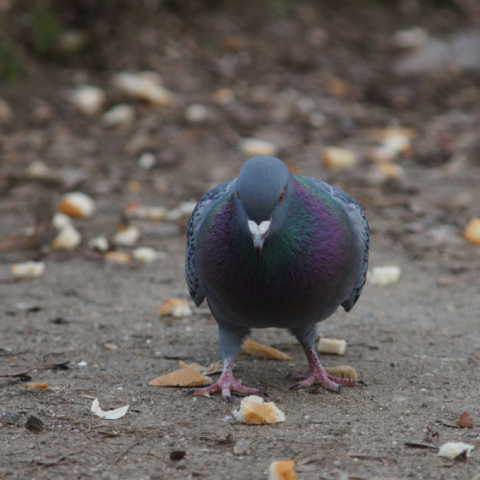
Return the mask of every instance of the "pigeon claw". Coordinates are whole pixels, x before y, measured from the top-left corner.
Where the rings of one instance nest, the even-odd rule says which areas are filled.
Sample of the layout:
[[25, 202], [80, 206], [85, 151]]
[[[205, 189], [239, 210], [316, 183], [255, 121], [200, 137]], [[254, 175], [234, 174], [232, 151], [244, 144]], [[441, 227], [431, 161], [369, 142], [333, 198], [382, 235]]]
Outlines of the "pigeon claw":
[[192, 392], [193, 396], [206, 395], [213, 393], [221, 392], [223, 398], [226, 402], [233, 403], [232, 392], [239, 393], [245, 395], [257, 395], [261, 392], [256, 388], [252, 388], [242, 385], [241, 380], [237, 380], [231, 375], [222, 375], [215, 383], [207, 387], [188, 390], [186, 394]]

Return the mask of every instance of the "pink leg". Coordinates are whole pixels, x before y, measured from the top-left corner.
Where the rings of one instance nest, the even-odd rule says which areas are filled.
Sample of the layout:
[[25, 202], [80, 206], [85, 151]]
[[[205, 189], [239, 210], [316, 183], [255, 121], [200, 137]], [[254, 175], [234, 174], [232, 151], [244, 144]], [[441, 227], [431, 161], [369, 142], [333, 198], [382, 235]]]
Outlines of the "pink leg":
[[314, 349], [315, 348], [307, 348], [306, 354], [309, 365], [307, 372], [293, 372], [290, 376], [296, 379], [305, 379], [291, 386], [290, 389], [300, 388], [309, 386], [313, 384], [320, 384], [329, 389], [340, 393], [342, 386], [356, 386], [360, 383], [352, 379], [345, 379], [333, 376], [327, 373], [322, 366]]
[[233, 369], [234, 363], [232, 359], [227, 359], [224, 364], [222, 373], [219, 379], [213, 384], [207, 387], [201, 388], [191, 389], [186, 392], [186, 394], [192, 393], [194, 396], [199, 395], [207, 395], [211, 393], [215, 393], [221, 390], [223, 399], [231, 403], [233, 403], [231, 396], [231, 390], [248, 395], [253, 395], [261, 393], [258, 389], [243, 386], [241, 380], [236, 380], [233, 375]]

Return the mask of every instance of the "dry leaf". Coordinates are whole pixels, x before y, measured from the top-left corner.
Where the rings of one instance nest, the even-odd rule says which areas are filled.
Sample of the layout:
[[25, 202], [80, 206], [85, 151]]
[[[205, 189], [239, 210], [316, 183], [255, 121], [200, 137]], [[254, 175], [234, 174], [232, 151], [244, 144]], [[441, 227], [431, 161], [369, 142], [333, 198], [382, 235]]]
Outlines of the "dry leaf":
[[156, 386], [171, 386], [192, 387], [209, 385], [213, 383], [211, 379], [203, 375], [193, 368], [186, 366], [185, 367], [165, 375], [159, 377], [149, 382], [149, 385]]
[[291, 460], [285, 460], [283, 461], [276, 461], [271, 464], [269, 468], [269, 480], [297, 480], [298, 478], [297, 474], [294, 470], [295, 462]]
[[176, 318], [188, 317], [188, 316], [192, 315], [192, 311], [187, 301], [179, 299], [168, 299], [157, 311], [158, 316], [172, 316]]
[[272, 347], [261, 344], [256, 342], [249, 338], [247, 338], [242, 345], [242, 350], [248, 354], [255, 357], [264, 358], [268, 358], [283, 361], [292, 359], [289, 355], [284, 353], [279, 350]]
[[327, 373], [331, 375], [339, 378], [352, 379], [356, 380], [358, 377], [356, 370], [352, 367], [347, 365], [339, 365], [341, 366], [331, 367], [326, 367], [325, 370]]
[[34, 433], [39, 433], [43, 431], [45, 426], [43, 422], [38, 418], [34, 416], [29, 416], [25, 424], [25, 428]]
[[473, 422], [471, 418], [467, 412], [463, 412], [459, 417], [457, 421], [458, 425], [464, 428], [466, 428], [470, 429], [474, 428]]
[[263, 398], [253, 395], [243, 399], [240, 406], [240, 410], [233, 412], [234, 417], [240, 422], [251, 424], [271, 424], [285, 421], [285, 414], [272, 402], [265, 403]]
[[126, 413], [129, 407], [129, 405], [123, 407], [108, 411], [103, 411], [100, 407], [99, 402], [96, 397], [92, 404], [91, 409], [93, 413], [101, 418], [109, 420], [114, 420], [123, 417]]

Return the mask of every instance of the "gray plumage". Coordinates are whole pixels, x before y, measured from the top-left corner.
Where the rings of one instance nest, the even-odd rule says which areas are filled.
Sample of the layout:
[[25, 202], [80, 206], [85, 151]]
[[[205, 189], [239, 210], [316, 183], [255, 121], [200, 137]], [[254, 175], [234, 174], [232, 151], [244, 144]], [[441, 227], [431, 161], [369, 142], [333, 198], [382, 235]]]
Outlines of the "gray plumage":
[[[252, 328], [280, 327], [289, 329], [303, 346], [309, 360], [309, 373], [301, 386], [320, 382], [338, 391], [344, 382], [330, 383], [313, 351], [315, 342], [317, 322], [327, 319], [341, 304], [347, 312], [356, 304], [364, 286], [368, 263], [369, 237], [368, 223], [361, 207], [345, 192], [318, 180], [291, 175], [283, 163], [273, 157], [260, 156], [250, 159], [243, 167], [238, 178], [219, 185], [204, 196], [193, 211], [188, 227], [185, 265], [187, 285], [191, 296], [198, 307], [206, 298], [219, 327], [219, 354], [225, 364], [232, 365], [242, 342]], [[196, 395], [222, 389], [225, 398], [230, 399], [230, 389], [245, 391], [225, 368], [218, 387], [212, 386], [208, 392], [204, 389], [197, 389]]]

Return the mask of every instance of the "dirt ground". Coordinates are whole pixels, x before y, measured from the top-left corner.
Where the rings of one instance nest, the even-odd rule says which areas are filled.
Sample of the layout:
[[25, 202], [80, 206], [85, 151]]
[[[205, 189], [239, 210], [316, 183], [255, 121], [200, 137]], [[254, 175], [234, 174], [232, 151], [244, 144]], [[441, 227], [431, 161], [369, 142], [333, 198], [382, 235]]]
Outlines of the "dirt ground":
[[[104, 68], [65, 66], [53, 61], [32, 63], [30, 77], [0, 90], [14, 113], [0, 128], [0, 240], [0, 408], [19, 413], [17, 421], [0, 426], [0, 479], [76, 478], [130, 479], [265, 479], [272, 460], [294, 459], [299, 479], [441, 479], [478, 480], [480, 471], [480, 304], [479, 285], [480, 248], [466, 242], [460, 234], [469, 219], [480, 215], [479, 112], [479, 74], [448, 70], [414, 77], [400, 77], [392, 73], [392, 61], [401, 54], [391, 43], [394, 31], [419, 25], [439, 37], [474, 28], [469, 19], [448, 10], [427, 11], [411, 9], [411, 2], [372, 4], [363, 8], [304, 3], [287, 11], [261, 11], [240, 16], [237, 3], [186, 18], [165, 11], [119, 24], [126, 34], [107, 44]], [[192, 198], [197, 200], [215, 184], [235, 177], [247, 157], [236, 147], [243, 136], [273, 141], [279, 148], [278, 156], [297, 173], [333, 182], [354, 196], [365, 209], [371, 228], [371, 266], [400, 265], [401, 281], [388, 287], [368, 285], [351, 313], [340, 311], [319, 325], [319, 335], [348, 340], [346, 356], [319, 355], [324, 366], [351, 364], [369, 386], [343, 389], [340, 395], [318, 389], [290, 391], [287, 372], [304, 368], [307, 359], [290, 334], [278, 329], [255, 330], [251, 338], [285, 351], [294, 359], [289, 363], [238, 356], [235, 373], [247, 385], [265, 390], [286, 415], [286, 422], [268, 426], [239, 425], [231, 415], [242, 399], [235, 397], [235, 406], [224, 403], [220, 396], [185, 398], [183, 389], [150, 387], [149, 380], [178, 368], [179, 358], [207, 365], [216, 359], [217, 327], [205, 304], [186, 319], [158, 318], [157, 309], [167, 298], [189, 299], [184, 277], [186, 216], [174, 222], [131, 220], [142, 232], [136, 246], [149, 246], [167, 254], [153, 264], [112, 264], [88, 248], [88, 240], [99, 235], [113, 236], [130, 202], [172, 208]], [[49, 209], [65, 191], [83, 190], [95, 199], [97, 210], [91, 218], [73, 221], [84, 239], [74, 252], [54, 251], [49, 245], [55, 233], [48, 224]], [[379, 177], [365, 153], [374, 143], [371, 131], [397, 125], [414, 130], [413, 148], [396, 159], [405, 175], [392, 179]], [[81, 82], [104, 88], [108, 107], [125, 102], [135, 107], [135, 119], [130, 125], [106, 129], [98, 116], [86, 117], [66, 100], [65, 92]], [[122, 71], [156, 70], [177, 99], [170, 108], [158, 108], [120, 96], [111, 86], [112, 74]], [[405, 442], [423, 442], [428, 428], [439, 434], [439, 444], [459, 440], [474, 446], [470, 458], [452, 461], [438, 456], [435, 450], [408, 447]], [[351, 170], [327, 172], [321, 161], [322, 148], [329, 145], [344, 146], [355, 152], [360, 162]], [[9, 273], [12, 263], [42, 259], [47, 266], [41, 278], [14, 281]], [[127, 415], [117, 420], [103, 420], [90, 413], [91, 397], [97, 397], [105, 410], [130, 405]], [[55, 172], [54, 179], [30, 179], [26, 167], [40, 158]], [[185, 117], [185, 107], [198, 102], [208, 107], [208, 117], [196, 123]], [[141, 169], [136, 161], [145, 150], [155, 154], [158, 162], [152, 170]], [[220, 106], [211, 95], [220, 88], [230, 88], [234, 99]], [[474, 429], [458, 428], [457, 417], [467, 411], [474, 423]], [[24, 428], [31, 414], [44, 422], [40, 433]], [[26, 375], [50, 387], [41, 391], [25, 389]], [[46, 228], [31, 242], [25, 230], [36, 223]], [[170, 460], [171, 452], [185, 451], [184, 459]]]

